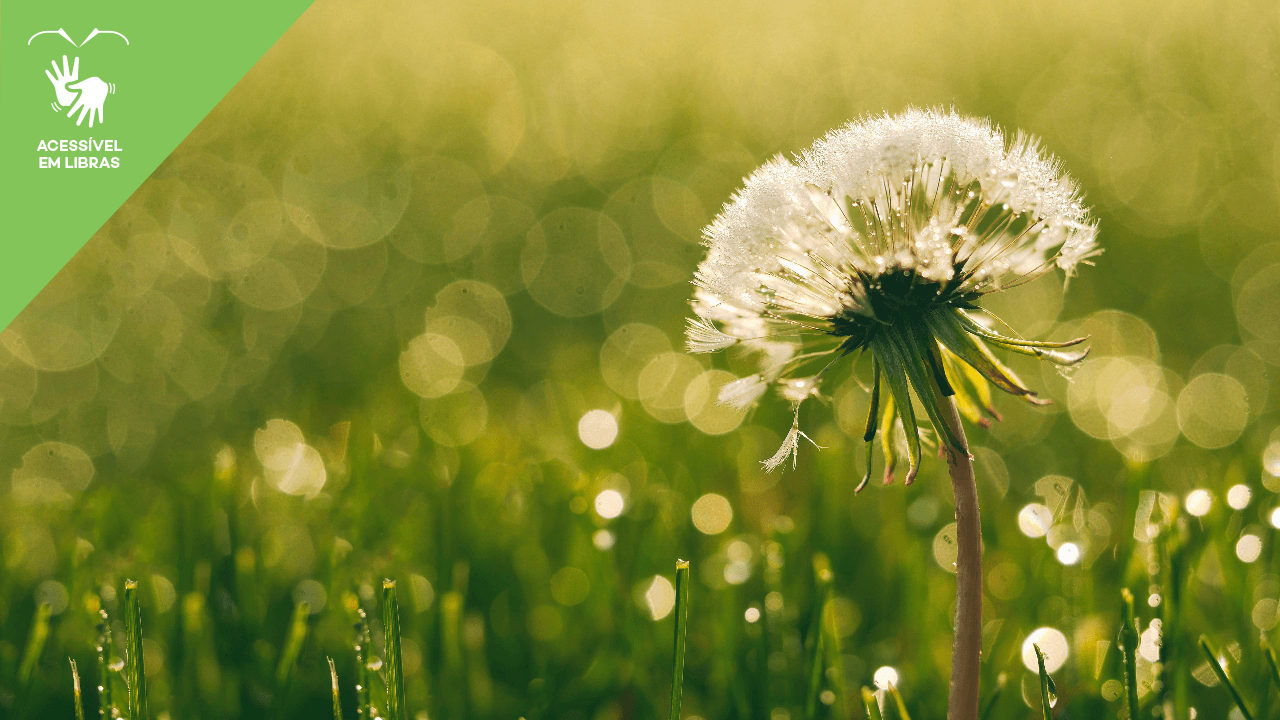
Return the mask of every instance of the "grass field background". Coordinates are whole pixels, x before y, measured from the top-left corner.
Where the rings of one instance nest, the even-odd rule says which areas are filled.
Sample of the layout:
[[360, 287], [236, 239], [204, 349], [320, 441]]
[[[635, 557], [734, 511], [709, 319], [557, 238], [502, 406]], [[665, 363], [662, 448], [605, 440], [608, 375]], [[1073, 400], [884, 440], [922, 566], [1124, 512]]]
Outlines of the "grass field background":
[[115, 648], [125, 648], [124, 580], [138, 579], [149, 708], [155, 718], [328, 717], [331, 656], [354, 718], [358, 611], [369, 613], [374, 655], [381, 655], [381, 580], [397, 580], [408, 717], [606, 720], [665, 716], [670, 689], [675, 560], [692, 564], [683, 716], [702, 718], [864, 717], [859, 689], [893, 673], [912, 718], [944, 718], [951, 643], [950, 486], [942, 462], [928, 458], [916, 484], [851, 491], [865, 468], [861, 439], [868, 398], [851, 362], [803, 420], [822, 450], [804, 449], [797, 470], [762, 472], [790, 424], [782, 402], [743, 415], [715, 405], [717, 388], [746, 364], [681, 353], [700, 232], [753, 168], [853, 118], [916, 106], [951, 108], [1038, 136], [1081, 184], [1099, 219], [1104, 254], [1064, 289], [1058, 277], [990, 298], [987, 307], [1028, 337], [1092, 336], [1093, 355], [1070, 379], [1032, 363], [1009, 362], [1056, 404], [1038, 409], [1001, 396], [1002, 423], [969, 430], [978, 469], [985, 547], [984, 704], [997, 692], [990, 718], [1039, 717], [1039, 683], [1023, 644], [1034, 631], [1054, 662], [1058, 717], [1124, 717], [1120, 589], [1136, 596], [1141, 713], [1218, 719], [1237, 712], [1195, 643], [1206, 633], [1258, 717], [1278, 703], [1259, 642], [1280, 624], [1276, 530], [1280, 468], [1275, 372], [1280, 352], [1280, 10], [1265, 2], [876, 3], [319, 3], [311, 8], [0, 337], [0, 715], [17, 718], [74, 717], [69, 656], [85, 678], [85, 712], [96, 713], [98, 610], [107, 609]]

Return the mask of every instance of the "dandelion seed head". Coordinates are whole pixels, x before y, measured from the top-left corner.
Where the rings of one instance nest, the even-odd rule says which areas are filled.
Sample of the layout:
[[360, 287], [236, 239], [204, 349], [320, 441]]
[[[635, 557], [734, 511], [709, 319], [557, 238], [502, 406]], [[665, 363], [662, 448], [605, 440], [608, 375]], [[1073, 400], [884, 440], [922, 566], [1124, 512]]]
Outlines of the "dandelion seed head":
[[778, 156], [757, 170], [704, 233], [709, 255], [697, 271], [697, 284], [707, 292], [697, 303], [720, 300], [756, 314], [775, 306], [806, 315], [826, 316], [842, 309], [857, 309], [862, 297], [845, 270], [855, 268], [872, 276], [907, 269], [936, 282], [951, 281], [962, 264], [966, 287], [986, 292], [995, 290], [1017, 277], [1043, 273], [1055, 265], [1069, 272], [1096, 252], [1096, 231], [1075, 184], [1033, 138], [1019, 134], [1010, 141], [990, 123], [947, 112], [915, 109], [854, 122], [833, 131], [793, 161]]
[[[723, 388], [719, 401], [743, 409], [756, 403], [770, 384], [795, 407], [816, 394], [823, 374], [836, 358], [869, 347], [885, 373], [889, 429], [895, 405], [908, 437], [912, 474], [919, 463], [919, 426], [909, 411], [908, 385], [919, 393], [931, 381], [950, 396], [962, 360], [1004, 391], [1042, 403], [984, 348], [989, 343], [1068, 366], [1084, 355], [1053, 350], [1076, 343], [1037, 343], [1003, 336], [969, 318], [983, 295], [1011, 288], [1059, 268], [1067, 278], [1098, 253], [1096, 227], [1076, 185], [1033, 138], [1020, 134], [1010, 138], [990, 123], [942, 110], [914, 110], [862, 119], [832, 131], [793, 159], [777, 156], [756, 170], [703, 233], [708, 255], [695, 272], [694, 316], [687, 330], [689, 350], [708, 353], [741, 345], [758, 363], [758, 372]], [[795, 424], [776, 454], [763, 464], [769, 471], [796, 457], [801, 434]], [[998, 417], [982, 391], [973, 392], [979, 400], [959, 404], [976, 421]], [[958, 447], [949, 429], [937, 427], [936, 401], [924, 405], [943, 442]], [[868, 421], [868, 442], [879, 423]]]

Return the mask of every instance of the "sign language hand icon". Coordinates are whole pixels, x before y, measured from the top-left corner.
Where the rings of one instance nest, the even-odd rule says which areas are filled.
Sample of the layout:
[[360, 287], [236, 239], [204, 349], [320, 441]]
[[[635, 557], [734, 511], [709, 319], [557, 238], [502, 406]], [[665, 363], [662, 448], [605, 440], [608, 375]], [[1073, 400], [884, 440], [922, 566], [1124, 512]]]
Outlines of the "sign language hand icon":
[[58, 68], [57, 60], [51, 61], [53, 72], [46, 70], [45, 73], [54, 87], [58, 103], [63, 107], [69, 107], [76, 99], [77, 93], [67, 89], [67, 84], [78, 80], [79, 66], [79, 57], [75, 58], [74, 66], [68, 71], [68, 58], [64, 54], [62, 68]]
[[103, 106], [105, 99], [109, 93], [114, 93], [116, 87], [94, 76], [68, 87], [72, 89], [81, 91], [78, 100], [68, 113], [69, 118], [79, 109], [80, 113], [75, 124], [79, 127], [87, 114], [89, 118], [89, 128], [94, 127], [95, 115], [98, 123], [103, 123]]

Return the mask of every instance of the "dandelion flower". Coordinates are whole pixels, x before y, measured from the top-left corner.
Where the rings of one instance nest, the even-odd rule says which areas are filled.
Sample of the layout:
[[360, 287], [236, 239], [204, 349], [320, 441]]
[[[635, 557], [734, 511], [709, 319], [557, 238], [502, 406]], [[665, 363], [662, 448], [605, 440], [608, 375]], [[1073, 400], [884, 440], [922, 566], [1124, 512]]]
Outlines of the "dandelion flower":
[[908, 485], [918, 472], [922, 432], [910, 395], [914, 391], [943, 447], [955, 451], [966, 447], [944, 418], [944, 399], [953, 396], [960, 412], [982, 425], [997, 418], [988, 384], [1037, 404], [1045, 403], [994, 355], [993, 348], [1034, 356], [1062, 365], [1077, 364], [1086, 353], [1066, 350], [1084, 341], [1038, 342], [1000, 333], [978, 303], [984, 295], [1014, 288], [1058, 268], [1067, 278], [1097, 253], [1096, 228], [1075, 184], [1033, 139], [1020, 135], [1010, 140], [988, 122], [941, 111], [915, 109], [851, 123], [834, 131], [792, 161], [779, 156], [757, 169], [704, 233], [708, 254], [698, 269], [688, 337], [690, 352], [712, 352], [740, 346], [758, 357], [758, 373], [725, 385], [719, 401], [738, 407], [754, 405], [772, 385], [795, 410], [795, 422], [778, 454], [763, 463], [771, 471], [799, 451], [799, 409], [806, 399], [818, 395], [825, 372], [854, 351], [872, 353], [871, 405], [864, 438], [868, 444], [868, 472], [857, 489], [869, 480], [871, 443], [879, 430], [886, 453], [885, 482], [891, 482], [900, 447], [894, 436], [904, 436]]
[[[768, 471], [798, 459], [801, 404], [820, 393], [823, 377], [838, 361], [856, 351], [872, 355], [871, 401], [865, 432], [868, 471], [856, 489], [861, 490], [870, 479], [872, 442], [879, 433], [886, 458], [885, 481], [891, 482], [898, 457], [908, 457], [907, 485], [918, 472], [922, 443], [935, 441], [946, 454], [956, 502], [957, 600], [948, 718], [970, 720], [977, 718], [982, 602], [981, 538], [975, 476], [959, 414], [981, 424], [997, 418], [988, 384], [1037, 404], [1045, 403], [996, 357], [993, 348], [1022, 353], [1062, 365], [1078, 364], [1086, 352], [1072, 351], [1084, 338], [1061, 343], [1032, 341], [997, 331], [998, 320], [982, 312], [982, 296], [1013, 288], [1060, 268], [1066, 279], [1098, 253], [1095, 227], [1075, 185], [1033, 140], [1021, 135], [1010, 141], [990, 123], [940, 111], [909, 110], [901, 114], [866, 119], [835, 130], [792, 161], [778, 156], [756, 171], [704, 233], [709, 253], [696, 272], [697, 288], [688, 333], [690, 352], [711, 352], [740, 346], [757, 357], [757, 372], [723, 386], [719, 401], [744, 409], [757, 403], [772, 386], [794, 409], [793, 423], [780, 449], [763, 464]], [[923, 429], [914, 412], [913, 392], [933, 429]]]

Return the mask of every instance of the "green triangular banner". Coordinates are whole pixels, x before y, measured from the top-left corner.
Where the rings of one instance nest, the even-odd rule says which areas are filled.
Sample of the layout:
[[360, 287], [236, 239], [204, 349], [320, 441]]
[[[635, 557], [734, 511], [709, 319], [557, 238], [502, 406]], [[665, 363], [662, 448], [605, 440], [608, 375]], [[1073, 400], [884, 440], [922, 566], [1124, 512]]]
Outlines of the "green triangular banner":
[[311, 4], [311, 0], [203, 3], [6, 0], [0, 20], [0, 329], [8, 326], [16, 316]]

